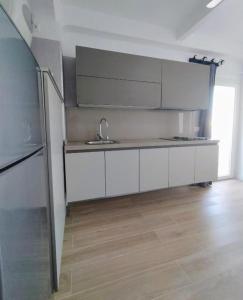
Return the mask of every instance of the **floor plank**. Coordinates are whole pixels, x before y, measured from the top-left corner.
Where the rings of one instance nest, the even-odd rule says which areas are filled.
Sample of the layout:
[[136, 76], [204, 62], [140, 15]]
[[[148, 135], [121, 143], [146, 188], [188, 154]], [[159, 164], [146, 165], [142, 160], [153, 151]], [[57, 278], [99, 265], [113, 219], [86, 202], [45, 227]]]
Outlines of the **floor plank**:
[[194, 186], [169, 189], [130, 196], [83, 202], [72, 205], [66, 223], [60, 285], [60, 291], [53, 296], [57, 300], [145, 300], [149, 299], [154, 300], [234, 300], [243, 299], [243, 183], [236, 180], [216, 182], [212, 187], [204, 188]]
[[165, 294], [154, 299], [155, 300], [242, 300], [243, 290], [242, 284], [243, 272], [243, 264], [234, 269], [230, 269], [223, 273], [214, 277], [201, 282], [196, 284], [189, 285], [182, 288], [176, 289], [173, 291]]
[[75, 295], [76, 288], [74, 285], [74, 296], [69, 298], [73, 300], [75, 299], [92, 300], [96, 299], [103, 300], [111, 299], [112, 300], [138, 300], [151, 299], [166, 291], [183, 286], [189, 283], [189, 281], [183, 270], [179, 268], [176, 264], [170, 264], [157, 267], [153, 269], [147, 270], [146, 272], [140, 273], [135, 276], [126, 278], [126, 277], [118, 281], [105, 285], [102, 287], [87, 292], [81, 293]]

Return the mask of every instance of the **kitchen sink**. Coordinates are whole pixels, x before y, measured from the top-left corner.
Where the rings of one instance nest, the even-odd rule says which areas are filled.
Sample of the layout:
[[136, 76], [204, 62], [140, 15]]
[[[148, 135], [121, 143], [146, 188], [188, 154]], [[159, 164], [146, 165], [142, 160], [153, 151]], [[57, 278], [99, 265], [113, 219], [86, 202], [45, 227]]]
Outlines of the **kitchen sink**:
[[93, 140], [91, 141], [87, 141], [86, 144], [91, 145], [97, 145], [114, 144], [118, 143], [118, 141], [112, 140]]

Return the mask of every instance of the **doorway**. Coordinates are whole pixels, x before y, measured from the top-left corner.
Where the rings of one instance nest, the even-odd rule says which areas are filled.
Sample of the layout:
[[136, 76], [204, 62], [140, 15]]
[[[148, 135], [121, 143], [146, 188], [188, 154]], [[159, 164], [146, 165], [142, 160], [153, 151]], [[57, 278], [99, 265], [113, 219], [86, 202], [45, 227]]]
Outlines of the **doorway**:
[[219, 140], [219, 154], [218, 177], [220, 179], [224, 179], [233, 177], [233, 144], [235, 121], [236, 92], [236, 87], [232, 86], [226, 86], [216, 85], [214, 89], [213, 105], [212, 116], [212, 139]]

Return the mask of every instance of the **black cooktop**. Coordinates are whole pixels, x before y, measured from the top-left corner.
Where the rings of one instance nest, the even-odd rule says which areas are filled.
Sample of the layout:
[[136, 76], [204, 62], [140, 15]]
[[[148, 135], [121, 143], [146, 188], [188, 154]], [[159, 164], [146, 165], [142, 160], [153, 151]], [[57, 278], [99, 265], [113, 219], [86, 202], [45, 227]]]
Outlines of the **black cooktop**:
[[203, 140], [207, 140], [207, 138], [205, 137], [192, 137], [194, 138], [189, 137], [185, 137], [173, 136], [175, 137], [167, 138], [160, 138], [164, 140], [177, 141], [192, 141]]

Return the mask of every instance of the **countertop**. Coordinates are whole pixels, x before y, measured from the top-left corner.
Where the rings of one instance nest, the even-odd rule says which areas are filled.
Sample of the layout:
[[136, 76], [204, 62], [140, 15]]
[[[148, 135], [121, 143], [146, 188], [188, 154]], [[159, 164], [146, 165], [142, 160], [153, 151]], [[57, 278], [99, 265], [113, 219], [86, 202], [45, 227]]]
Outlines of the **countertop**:
[[85, 144], [85, 141], [81, 142], [67, 142], [65, 145], [65, 152], [68, 153], [82, 152], [101, 151], [113, 150], [132, 149], [156, 148], [171, 147], [193, 146], [200, 145], [211, 145], [216, 144], [220, 141], [216, 140], [203, 140], [181, 141], [175, 141], [159, 139], [138, 139], [136, 140], [119, 140], [119, 142], [115, 144], [93, 145], [89, 145]]

